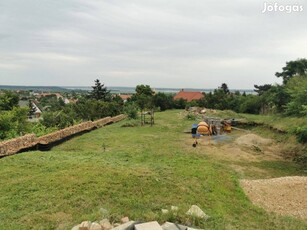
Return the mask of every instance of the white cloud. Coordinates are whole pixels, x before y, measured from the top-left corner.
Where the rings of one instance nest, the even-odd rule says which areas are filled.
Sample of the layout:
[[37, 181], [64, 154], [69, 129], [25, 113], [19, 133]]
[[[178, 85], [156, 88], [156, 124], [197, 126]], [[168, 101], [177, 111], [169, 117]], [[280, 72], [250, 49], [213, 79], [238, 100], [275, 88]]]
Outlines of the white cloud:
[[[6, 78], [6, 84], [26, 83], [36, 85], [40, 83], [55, 85], [90, 85], [94, 79], [101, 76], [107, 85], [134, 86], [139, 83], [152, 84], [156, 87], [202, 87], [214, 88], [225, 82], [233, 88], [252, 88], [254, 84], [273, 83], [279, 80], [273, 74], [282, 68], [286, 61], [304, 57], [306, 48], [307, 31], [303, 30], [307, 17], [305, 11], [300, 14], [271, 13], [261, 14], [263, 2], [256, 0], [245, 1], [241, 0], [228, 1], [176, 0], [90, 0], [69, 0], [57, 1], [47, 0], [43, 2], [32, 0], [22, 2], [15, 0], [1, 0], [0, 5], [0, 26], [3, 30], [0, 35], [0, 80]], [[306, 1], [298, 0], [297, 4], [305, 4]], [[288, 5], [292, 1], [280, 1]]]

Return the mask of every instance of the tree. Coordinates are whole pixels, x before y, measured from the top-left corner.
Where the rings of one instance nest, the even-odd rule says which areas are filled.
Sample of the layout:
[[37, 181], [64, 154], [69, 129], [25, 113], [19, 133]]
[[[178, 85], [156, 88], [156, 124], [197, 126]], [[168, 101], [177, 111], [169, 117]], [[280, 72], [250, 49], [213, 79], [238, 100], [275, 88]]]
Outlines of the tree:
[[7, 139], [16, 137], [28, 132], [29, 127], [29, 123], [27, 121], [28, 108], [24, 108], [14, 107], [12, 110], [8, 111], [4, 111], [0, 112], [0, 139]]
[[272, 85], [270, 84], [260, 85], [256, 85], [255, 83], [254, 87], [255, 87], [254, 91], [260, 96], [265, 92], [271, 89]]
[[12, 110], [14, 106], [15, 107], [18, 107], [19, 97], [17, 94], [11, 91], [4, 91], [4, 93], [0, 94], [0, 110]]
[[140, 95], [149, 96], [153, 96], [154, 94], [154, 92], [149, 85], [137, 85], [135, 91], [136, 91], [136, 95], [138, 96]]
[[277, 72], [274, 74], [278, 77], [282, 77], [283, 79], [283, 83], [286, 84], [290, 78], [291, 78], [294, 76], [302, 76], [307, 74], [307, 59], [303, 58], [304, 59], [299, 59], [295, 61], [286, 62], [286, 66], [281, 69], [284, 71], [280, 72]]
[[34, 116], [36, 111], [36, 106], [35, 108], [34, 104], [32, 100], [30, 100], [28, 105], [29, 109], [29, 114], [28, 112], [29, 117], [30, 117]]
[[222, 84], [220, 88], [225, 94], [229, 94], [230, 92], [226, 83], [222, 83]]
[[164, 111], [172, 108], [174, 102], [173, 101], [173, 97], [172, 95], [168, 95], [160, 92], [153, 96], [153, 102], [155, 106], [160, 108], [160, 111]]
[[127, 113], [128, 118], [133, 119], [137, 119], [138, 117], [138, 107], [135, 102], [127, 102], [124, 106], [124, 111], [126, 115]]
[[253, 95], [246, 95], [244, 99], [240, 106], [240, 112], [242, 113], [259, 114], [261, 108], [261, 104], [260, 97]]
[[101, 84], [99, 79], [97, 79], [93, 82], [95, 82], [95, 86], [92, 86], [93, 89], [90, 94], [89, 97], [92, 99], [103, 101], [111, 101], [111, 94], [109, 90], [106, 89], [108, 88], [103, 85], [105, 84]]
[[296, 76], [298, 77], [294, 77], [289, 80], [286, 86], [286, 92], [289, 94], [290, 98], [289, 102], [285, 105], [285, 113], [288, 115], [303, 116], [307, 116], [307, 78], [303, 76]]
[[131, 101], [135, 101], [138, 105], [141, 110], [143, 110], [146, 108], [152, 109], [153, 105], [153, 97], [154, 93], [153, 91], [149, 85], [137, 85], [136, 88], [136, 94], [135, 94], [131, 97]]

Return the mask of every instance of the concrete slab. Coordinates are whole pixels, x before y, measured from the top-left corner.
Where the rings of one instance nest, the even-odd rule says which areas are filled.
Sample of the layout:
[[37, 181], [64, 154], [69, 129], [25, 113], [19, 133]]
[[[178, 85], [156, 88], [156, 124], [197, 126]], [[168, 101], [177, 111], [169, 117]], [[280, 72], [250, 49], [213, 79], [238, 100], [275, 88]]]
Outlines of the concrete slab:
[[131, 226], [136, 222], [134, 221], [130, 221], [126, 223], [121, 225], [114, 228], [111, 229], [113, 230], [125, 230]]
[[149, 222], [135, 225], [135, 230], [163, 230], [163, 229], [159, 224], [157, 221], [151, 221], [153, 222]]
[[188, 227], [180, 225], [175, 224], [170, 222], [167, 222], [162, 225], [161, 226], [163, 230], [186, 230]]

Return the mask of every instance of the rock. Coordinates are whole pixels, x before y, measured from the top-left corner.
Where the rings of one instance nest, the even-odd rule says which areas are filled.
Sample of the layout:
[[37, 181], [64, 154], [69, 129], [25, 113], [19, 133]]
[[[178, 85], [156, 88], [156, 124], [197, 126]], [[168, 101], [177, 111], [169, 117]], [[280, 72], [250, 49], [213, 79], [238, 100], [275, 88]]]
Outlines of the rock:
[[188, 210], [186, 214], [189, 215], [200, 218], [207, 219], [210, 217], [204, 213], [197, 205], [192, 205], [190, 209]]
[[107, 209], [101, 208], [99, 210], [101, 215], [103, 219], [108, 217], [109, 215], [109, 211]]
[[75, 226], [70, 230], [79, 230], [80, 224]]
[[91, 224], [91, 222], [89, 221], [84, 221], [80, 224], [79, 229], [80, 230], [90, 230]]
[[204, 109], [200, 111], [201, 114], [205, 114], [207, 112], [206, 109]]
[[171, 206], [171, 211], [176, 212], [177, 212], [179, 208], [176, 206]]
[[102, 229], [101, 225], [95, 222], [94, 221], [91, 225], [90, 230], [102, 230]]
[[135, 222], [134, 221], [130, 221], [126, 223], [121, 225], [117, 226], [111, 230], [125, 230], [129, 227], [133, 225]]
[[168, 214], [169, 212], [169, 210], [165, 209], [161, 209], [163, 215], [164, 214]]
[[163, 230], [204, 230], [202, 229], [197, 229], [182, 225], [178, 224], [176, 224], [169, 222], [164, 223], [162, 226], [161, 226]]
[[113, 227], [109, 221], [108, 219], [104, 219], [100, 221], [100, 225], [102, 226], [102, 229], [107, 230], [109, 230], [113, 228]]
[[129, 222], [129, 218], [127, 217], [123, 217], [121, 220], [122, 223], [125, 223]]
[[135, 225], [135, 230], [163, 230], [162, 228], [157, 221], [151, 221], [153, 222], [149, 222]]
[[185, 226], [176, 224], [169, 222], [164, 223], [162, 226], [161, 226], [163, 230], [185, 230], [188, 228]]

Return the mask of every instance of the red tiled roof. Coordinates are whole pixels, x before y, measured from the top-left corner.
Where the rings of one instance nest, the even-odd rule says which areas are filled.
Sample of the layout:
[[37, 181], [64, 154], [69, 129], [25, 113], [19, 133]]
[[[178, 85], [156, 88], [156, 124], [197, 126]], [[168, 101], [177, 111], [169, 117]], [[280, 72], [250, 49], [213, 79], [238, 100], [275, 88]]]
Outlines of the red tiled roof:
[[122, 100], [126, 100], [130, 98], [131, 98], [132, 95], [118, 95], [120, 96]]
[[181, 91], [179, 92], [174, 96], [174, 100], [181, 99], [181, 98], [188, 101], [189, 102], [193, 100], [198, 100], [203, 98], [205, 96], [200, 92], [191, 92], [185, 91]]

